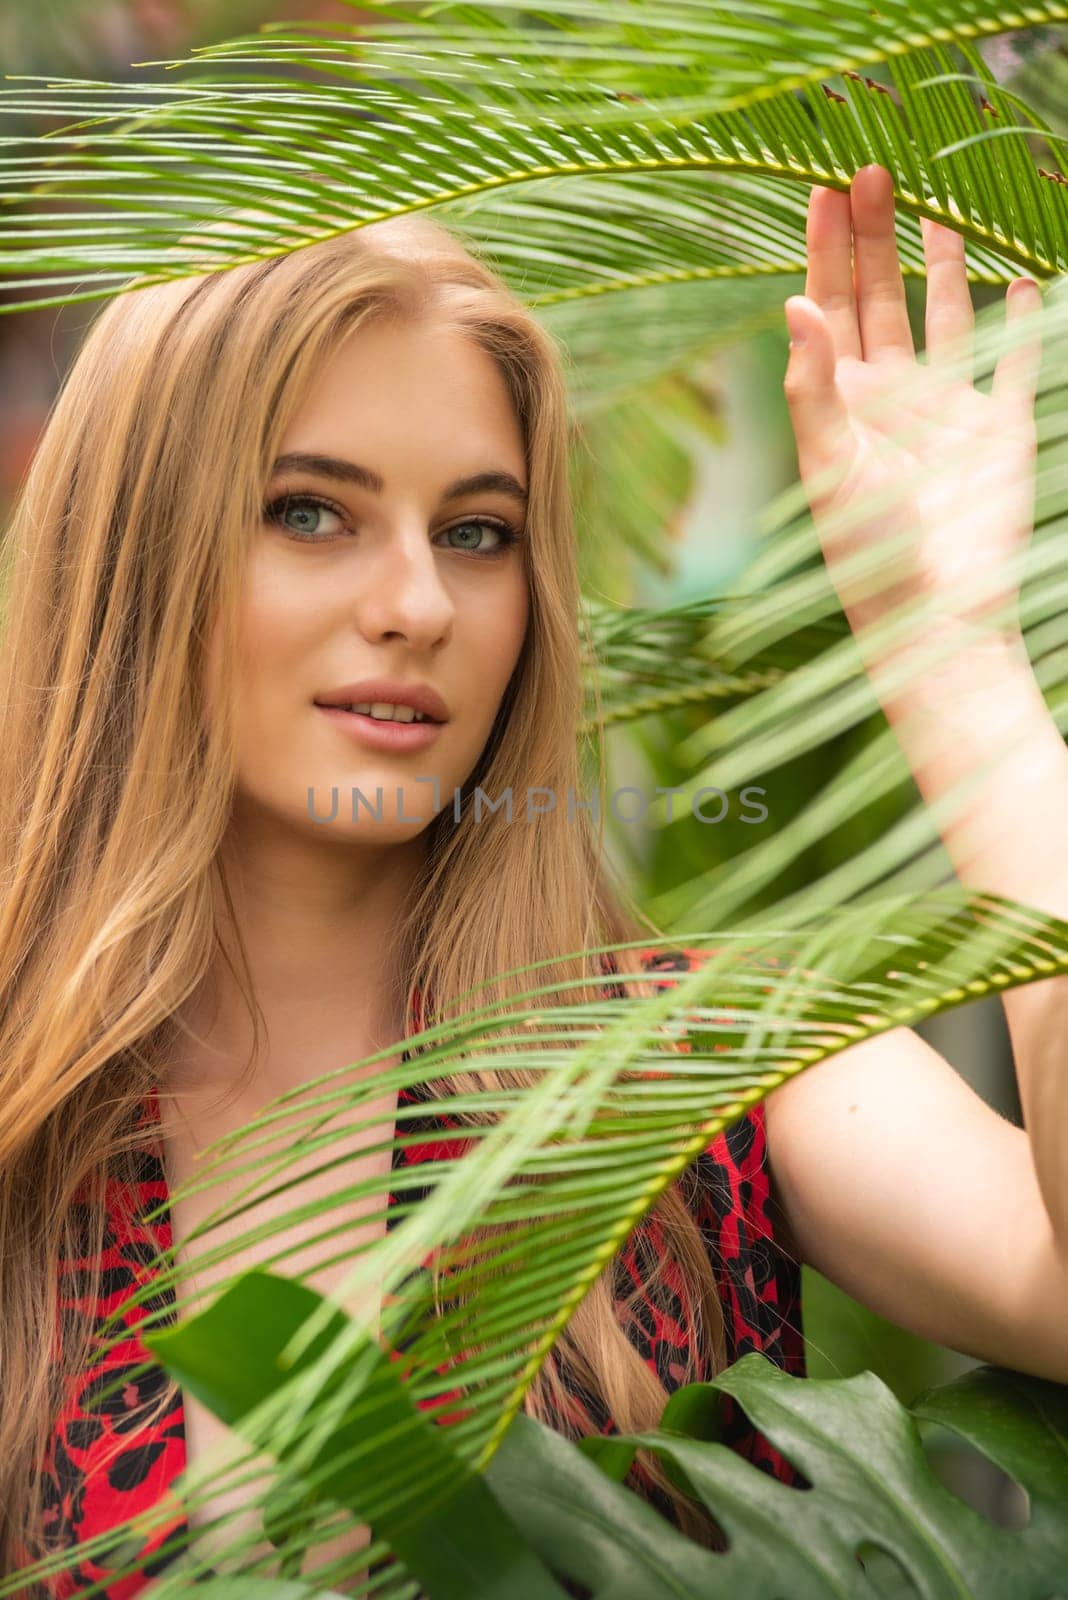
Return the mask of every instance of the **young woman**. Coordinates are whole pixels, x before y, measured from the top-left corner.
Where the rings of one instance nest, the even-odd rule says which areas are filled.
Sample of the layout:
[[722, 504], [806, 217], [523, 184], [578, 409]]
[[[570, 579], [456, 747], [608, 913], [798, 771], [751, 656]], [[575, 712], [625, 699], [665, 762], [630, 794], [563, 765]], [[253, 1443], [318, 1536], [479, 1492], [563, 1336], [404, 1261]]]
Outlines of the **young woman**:
[[[614, 968], [560, 953], [643, 937], [647, 929], [607, 878], [590, 812], [558, 805], [525, 822], [495, 812], [459, 826], [433, 792], [581, 791], [575, 730], [581, 703], [575, 546], [568, 496], [566, 399], [556, 347], [489, 270], [428, 219], [408, 217], [233, 270], [117, 297], [96, 320], [55, 404], [14, 517], [2, 657], [0, 985], [0, 1268], [4, 1298], [0, 1482], [5, 1573], [45, 1550], [78, 1546], [164, 1496], [181, 1470], [228, 1440], [206, 1410], [161, 1378], [129, 1384], [101, 1415], [87, 1403], [116, 1372], [144, 1360], [135, 1308], [105, 1370], [93, 1346], [94, 1321], [124, 1305], [158, 1249], [177, 1244], [228, 1195], [225, 1185], [182, 1198], [151, 1228], [141, 1217], [194, 1174], [195, 1153], [310, 1077], [405, 1042], [421, 994], [446, 1016], [456, 996], [494, 973], [547, 957], [546, 980], [583, 977], [592, 996], [611, 988]], [[568, 1433], [654, 1423], [668, 1391], [754, 1350], [803, 1375], [798, 1272], [802, 1258], [900, 1325], [982, 1358], [1068, 1381], [1068, 1181], [1055, 1144], [1068, 1089], [1043, 1044], [1065, 1004], [1059, 980], [1006, 994], [1028, 1131], [1000, 1120], [912, 1030], [898, 1027], [790, 1081], [720, 1138], [666, 1196], [583, 1305], [531, 1395], [528, 1409]], [[795, 340], [786, 381], [804, 475], [841, 463], [837, 497], [869, 494], [877, 461], [852, 414], [864, 381], [912, 364], [886, 173], [862, 171], [849, 194], [812, 192], [808, 294], [787, 303]], [[925, 691], [929, 722], [952, 727], [952, 749], [917, 755], [917, 777], [929, 798], [949, 786], [1003, 724], [1026, 725], [1034, 825], [984, 844], [965, 820], [947, 841], [979, 883], [1064, 914], [1068, 882], [1038, 859], [1068, 796], [1068, 758], [1014, 639]], [[1006, 363], [996, 399], [955, 388], [953, 399], [1026, 503], [1034, 354]], [[957, 234], [929, 228], [928, 345], [937, 352], [971, 317]], [[287, 1245], [287, 1267], [326, 1293], [341, 1279], [299, 1228], [244, 1250], [236, 1223], [208, 1238], [233, 1250], [219, 1271], [197, 1271], [197, 1291]], [[285, 1208], [383, 1170], [366, 1134], [340, 1169], [308, 1174]], [[729, 1442], [787, 1483], [800, 1481], [792, 1466], [730, 1411]], [[629, 964], [663, 984], [700, 952], [645, 950]], [[329, 814], [331, 789], [356, 787], [385, 811]], [[361, 1241], [389, 1221], [345, 1201], [338, 1213]], [[989, 783], [981, 803], [995, 823], [1019, 803], [1008, 783]], [[149, 1545], [145, 1583], [173, 1556], [180, 1521]], [[999, 708], [995, 717], [956, 691], [981, 669]], [[89, 1557], [56, 1590], [72, 1594], [110, 1569]], [[919, 519], [917, 582], [938, 584], [923, 543], [938, 530]], [[963, 526], [983, 513], [969, 482], [953, 484]], [[321, 1551], [318, 1566], [362, 1548], [355, 1528]], [[661, 1501], [685, 1519], [679, 1495], [662, 1481]], [[1023, 284], [1009, 294], [1009, 313], [1030, 307]]]

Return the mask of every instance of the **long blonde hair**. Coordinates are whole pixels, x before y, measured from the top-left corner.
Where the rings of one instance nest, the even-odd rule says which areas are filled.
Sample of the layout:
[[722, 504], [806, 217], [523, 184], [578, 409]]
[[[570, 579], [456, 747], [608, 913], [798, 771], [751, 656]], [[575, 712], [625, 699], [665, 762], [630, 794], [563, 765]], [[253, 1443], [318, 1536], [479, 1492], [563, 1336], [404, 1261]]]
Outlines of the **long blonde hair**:
[[[530, 630], [489, 741], [471, 780], [495, 794], [535, 779], [559, 795], [582, 787], [576, 729], [583, 694], [578, 579], [568, 473], [569, 427], [562, 356], [553, 339], [471, 248], [427, 217], [380, 222], [276, 257], [117, 295], [94, 320], [51, 411], [7, 533], [0, 701], [0, 1385], [9, 1402], [0, 1407], [0, 1559], [10, 1572], [16, 1551], [40, 1551], [41, 1461], [67, 1378], [89, 1365], [88, 1325], [63, 1330], [63, 1366], [53, 1365], [58, 1261], [74, 1255], [95, 1261], [81, 1286], [88, 1305], [98, 1297], [106, 1176], [133, 1175], [139, 1141], [135, 1114], [162, 1073], [174, 1012], [199, 984], [218, 948], [214, 912], [234, 779], [230, 687], [243, 563], [279, 442], [315, 372], [341, 335], [380, 315], [444, 318], [493, 356], [505, 378], [525, 437], [529, 478]], [[509, 967], [550, 958], [539, 981], [585, 980], [579, 999], [599, 993], [593, 961], [559, 960], [561, 953], [643, 937], [650, 927], [606, 878], [598, 832], [586, 813], [546, 812], [534, 826], [508, 826], [494, 813], [475, 828], [452, 827], [448, 806], [428, 828], [425, 876], [402, 930], [402, 975], [447, 1015], [455, 997]], [[623, 1333], [609, 1273], [602, 1275], [527, 1399], [528, 1410], [569, 1433], [568, 1384], [578, 1379], [626, 1430], [656, 1423], [665, 1391]], [[723, 1318], [705, 1246], [681, 1194], [672, 1186], [658, 1206], [672, 1265], [687, 1287], [695, 1333], [692, 1376], [709, 1376], [724, 1365]], [[219, 717], [204, 721], [205, 640], [218, 619], [224, 640]], [[486, 883], [523, 884], [523, 894], [486, 895]], [[481, 991], [506, 1003], [522, 980]], [[241, 979], [255, 1026], [256, 1004], [246, 963]]]

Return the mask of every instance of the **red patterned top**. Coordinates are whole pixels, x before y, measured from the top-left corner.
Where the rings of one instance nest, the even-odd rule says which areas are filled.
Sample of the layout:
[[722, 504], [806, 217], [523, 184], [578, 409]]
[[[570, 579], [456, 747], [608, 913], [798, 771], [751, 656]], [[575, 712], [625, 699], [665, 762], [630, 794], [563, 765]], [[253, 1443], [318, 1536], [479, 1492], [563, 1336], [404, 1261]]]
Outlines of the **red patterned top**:
[[[129, 1335], [98, 1365], [72, 1382], [45, 1461], [46, 1533], [51, 1544], [64, 1550], [83, 1543], [156, 1504], [185, 1467], [184, 1413], [180, 1393], [158, 1423], [148, 1428], [135, 1416], [166, 1384], [158, 1363], [138, 1374], [136, 1367], [151, 1360], [137, 1330], [142, 1317], [174, 1302], [168, 1290], [122, 1313]], [[693, 1214], [707, 1242], [724, 1312], [728, 1363], [755, 1350], [791, 1374], [805, 1376], [799, 1266], [776, 1239], [771, 1216], [763, 1102], [712, 1141], [690, 1169]], [[142, 1216], [168, 1198], [158, 1131], [158, 1105], [153, 1095], [144, 1109], [148, 1134], [135, 1186], [109, 1182], [107, 1231], [101, 1295], [93, 1308], [78, 1298], [78, 1280], [85, 1260], [67, 1260], [61, 1266], [60, 1305], [89, 1309], [100, 1320], [122, 1306], [152, 1274], [152, 1257], [172, 1245], [169, 1209], [149, 1225]], [[658, 1224], [646, 1218], [615, 1259], [619, 1307], [638, 1286], [637, 1306], [622, 1323], [629, 1338], [670, 1394], [682, 1382], [689, 1334], [682, 1285], [667, 1271], [654, 1289], [643, 1289], [648, 1263], [663, 1258]], [[723, 1399], [724, 1442], [786, 1485], [805, 1482], [727, 1396]], [[140, 1574], [107, 1587], [108, 1600], [130, 1600], [178, 1555], [186, 1528], [176, 1503], [175, 1517], [146, 1540]], [[427, 1132], [427, 1141], [394, 1152], [394, 1170], [459, 1153], [454, 1141], [440, 1139], [450, 1120], [434, 1112], [404, 1124], [408, 1132]], [[662, 989], [707, 956], [706, 950], [657, 948], [627, 952], [628, 967], [658, 976]], [[109, 1568], [85, 1558], [56, 1581], [55, 1595], [63, 1600], [108, 1575]], [[581, 1433], [615, 1431], [611, 1418], [576, 1389], [572, 1420]], [[130, 1370], [130, 1381], [110, 1397], [101, 1411], [88, 1411], [87, 1402], [122, 1369]], [[416, 1091], [401, 1091], [401, 1105], [419, 1100]], [[619, 997], [624, 990], [610, 981], [606, 991]], [[619, 971], [608, 957], [605, 972]]]

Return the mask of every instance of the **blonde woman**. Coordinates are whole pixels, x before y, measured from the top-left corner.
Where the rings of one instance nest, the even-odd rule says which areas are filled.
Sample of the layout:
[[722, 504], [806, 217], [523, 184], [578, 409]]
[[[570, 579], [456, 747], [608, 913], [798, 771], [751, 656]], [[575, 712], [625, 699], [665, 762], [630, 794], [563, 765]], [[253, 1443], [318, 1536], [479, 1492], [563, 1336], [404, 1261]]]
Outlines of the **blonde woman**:
[[[599, 994], [618, 969], [561, 953], [648, 936], [607, 876], [590, 812], [561, 798], [581, 791], [575, 731], [581, 704], [575, 545], [568, 495], [566, 401], [558, 351], [527, 310], [449, 234], [423, 217], [371, 226], [280, 257], [115, 298], [94, 322], [50, 417], [15, 514], [2, 651], [0, 985], [0, 1267], [3, 1295], [0, 1485], [5, 1573], [49, 1549], [74, 1549], [166, 1495], [180, 1471], [226, 1441], [225, 1429], [157, 1370], [91, 1412], [94, 1390], [145, 1359], [135, 1307], [105, 1369], [93, 1344], [94, 1321], [126, 1303], [159, 1248], [178, 1247], [226, 1190], [180, 1198], [150, 1227], [142, 1218], [194, 1174], [196, 1152], [308, 1078], [405, 1041], [426, 993], [440, 1009], [488, 975], [548, 957], [545, 979], [581, 977]], [[1068, 1196], [1051, 1139], [1066, 1093], [1038, 1058], [1034, 988], [1007, 995], [1029, 1132], [1002, 1122], [914, 1032], [898, 1028], [787, 1084], [718, 1139], [658, 1205], [590, 1295], [531, 1394], [527, 1409], [569, 1434], [654, 1423], [670, 1390], [756, 1349], [793, 1374], [805, 1373], [798, 1277], [802, 1258], [903, 1326], [979, 1357], [1068, 1380], [1068, 1346], [1051, 1305], [1068, 1303]], [[808, 296], [787, 306], [799, 335], [786, 381], [805, 473], [849, 443], [852, 370], [909, 356], [886, 173], [860, 173], [850, 194], [812, 193]], [[990, 668], [1033, 727], [1034, 762], [1049, 766], [1036, 833], [988, 847], [977, 869], [984, 884], [1064, 912], [1068, 883], [1031, 881], [1027, 854], [1068, 795], [1063, 747], [1009, 644]], [[957, 235], [929, 232], [932, 344], [969, 316]], [[364, 1138], [330, 1174], [309, 1172], [286, 1206], [382, 1173], [386, 1158]], [[451, 796], [539, 789], [562, 799], [531, 816], [455, 814]], [[266, 1246], [325, 1293], [340, 1280], [295, 1226]], [[728, 1442], [786, 1483], [804, 1480], [728, 1407]], [[701, 957], [699, 951], [642, 949], [630, 965], [660, 984]], [[222, 1271], [196, 1274], [198, 1293], [258, 1257], [232, 1224], [209, 1239], [234, 1248]], [[146, 1548], [143, 1582], [165, 1569], [186, 1532], [179, 1517]], [[1030, 373], [1015, 365], [999, 403], [1027, 415]], [[68, 1595], [109, 1572], [88, 1557], [54, 1591]], [[389, 1221], [343, 1201], [354, 1241]], [[363, 1546], [356, 1528], [317, 1554], [320, 1564]], [[664, 1479], [648, 1490], [685, 1523], [683, 1500]], [[950, 760], [921, 771], [929, 794], [953, 779]], [[1027, 451], [1004, 461], [1026, 489]]]

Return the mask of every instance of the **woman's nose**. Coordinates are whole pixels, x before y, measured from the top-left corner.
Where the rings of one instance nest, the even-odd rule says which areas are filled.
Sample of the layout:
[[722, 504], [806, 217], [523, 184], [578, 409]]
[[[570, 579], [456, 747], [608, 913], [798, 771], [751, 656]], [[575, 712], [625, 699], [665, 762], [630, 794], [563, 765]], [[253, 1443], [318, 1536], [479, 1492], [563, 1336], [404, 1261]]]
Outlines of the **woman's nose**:
[[363, 569], [355, 609], [361, 629], [371, 640], [400, 635], [415, 649], [430, 649], [447, 641], [452, 629], [455, 610], [454, 602], [442, 578], [436, 553], [424, 533], [412, 538], [386, 538]]

